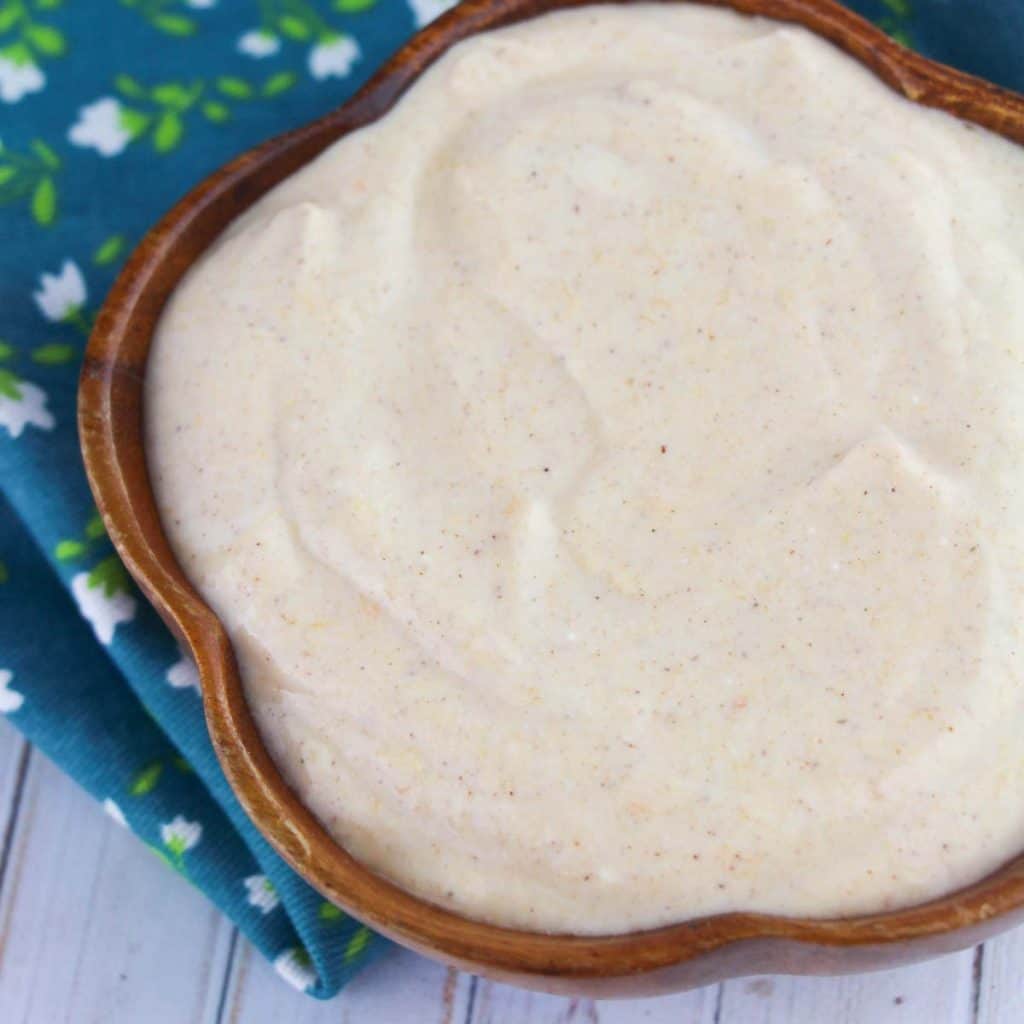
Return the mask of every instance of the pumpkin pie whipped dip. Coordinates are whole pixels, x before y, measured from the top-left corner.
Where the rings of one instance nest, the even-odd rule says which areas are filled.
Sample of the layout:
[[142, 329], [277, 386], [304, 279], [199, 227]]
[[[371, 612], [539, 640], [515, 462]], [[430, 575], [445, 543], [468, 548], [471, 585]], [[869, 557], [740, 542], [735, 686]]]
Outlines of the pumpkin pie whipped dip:
[[345, 137], [254, 205], [225, 232], [178, 286], [159, 325], [145, 382], [148, 459], [164, 525], [183, 567], [227, 627], [262, 737], [296, 794], [355, 857], [412, 892], [474, 918], [533, 930], [612, 934], [735, 909], [822, 917], [876, 911], [924, 901], [976, 880], [1024, 848], [1024, 151], [998, 136], [898, 97], [856, 61], [805, 30], [698, 5], [591, 6], [548, 15], [457, 44], [378, 123]]

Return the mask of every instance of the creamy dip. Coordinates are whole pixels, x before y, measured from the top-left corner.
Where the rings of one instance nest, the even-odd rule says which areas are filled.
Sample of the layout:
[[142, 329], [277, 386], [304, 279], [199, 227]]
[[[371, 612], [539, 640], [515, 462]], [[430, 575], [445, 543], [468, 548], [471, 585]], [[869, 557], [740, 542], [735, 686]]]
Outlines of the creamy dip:
[[459, 44], [379, 123], [339, 142], [245, 213], [185, 278], [160, 324], [145, 385], [149, 461], [164, 523], [184, 567], [228, 627], [259, 729], [292, 788], [353, 855], [410, 890], [473, 917], [538, 930], [617, 932], [732, 909], [832, 916], [912, 904], [975, 880], [1024, 847], [1024, 152], [999, 137], [898, 98], [860, 65], [806, 31], [719, 10], [683, 5], [586, 8], [548, 16]]

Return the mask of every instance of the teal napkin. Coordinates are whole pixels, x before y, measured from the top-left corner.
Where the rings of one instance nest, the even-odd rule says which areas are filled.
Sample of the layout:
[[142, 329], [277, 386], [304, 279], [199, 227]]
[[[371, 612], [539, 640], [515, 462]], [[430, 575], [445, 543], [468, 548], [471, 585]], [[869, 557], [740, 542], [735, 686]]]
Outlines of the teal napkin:
[[[250, 823], [224, 781], [205, 730], [195, 670], [126, 576], [97, 518], [80, 464], [75, 425], [75, 394], [79, 364], [93, 317], [125, 256], [151, 223], [198, 180], [235, 154], [270, 135], [318, 116], [342, 102], [418, 25], [440, 13], [443, 0], [0, 0], [0, 649], [0, 711], [98, 799], [107, 813], [214, 900], [294, 987], [321, 998], [334, 994], [384, 943], [309, 888], [278, 858]], [[860, 0], [852, 5], [908, 45], [1014, 88], [1024, 89], [1024, 0]]]

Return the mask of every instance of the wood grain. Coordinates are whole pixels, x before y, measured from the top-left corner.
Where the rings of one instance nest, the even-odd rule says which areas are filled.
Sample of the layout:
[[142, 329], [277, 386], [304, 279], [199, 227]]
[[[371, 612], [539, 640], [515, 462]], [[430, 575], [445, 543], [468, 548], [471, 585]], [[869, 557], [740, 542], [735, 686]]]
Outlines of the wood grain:
[[9, 862], [8, 853], [28, 763], [29, 745], [12, 727], [0, 720], [0, 893]]
[[1016, 929], [985, 944], [981, 952], [979, 967], [977, 1013], [975, 1024], [1004, 1024], [1024, 1021], [1024, 929]]
[[150, 854], [124, 829], [105, 816], [97, 804], [38, 752], [33, 752], [9, 849], [8, 868], [0, 898], [0, 1021], [53, 1022], [70, 1020], [77, 1024], [104, 1024], [113, 1019], [161, 1024], [213, 1022], [221, 993], [232, 927], [204, 897]]
[[[208, 724], [225, 773], [251, 817], [287, 861], [329, 898], [382, 933], [452, 964], [542, 989], [596, 995], [653, 993], [700, 985], [723, 978], [759, 972], [820, 973], [864, 970], [966, 947], [1024, 916], [1024, 857], [955, 896], [904, 911], [841, 920], [817, 921], [736, 913], [631, 935], [593, 938], [520, 932], [470, 921], [414, 897], [370, 872], [341, 849], [290, 791], [261, 742], [245, 701], [232, 651], [223, 628], [188, 581], [171, 552], [159, 520], [145, 465], [141, 418], [142, 383], [150, 339], [165, 300], [182, 275], [226, 224], [273, 186], [341, 136], [384, 115], [421, 72], [457, 40], [488, 28], [508, 24], [547, 10], [578, 5], [582, 0], [467, 0], [416, 37], [347, 104], [325, 118], [246, 153], [197, 187], [148, 234], [128, 263], [101, 312], [88, 347], [80, 388], [79, 427], [88, 475], [106, 526], [123, 560], [173, 630], [191, 648], [200, 667]], [[913, 101], [949, 110], [1024, 142], [1024, 99], [910, 53], [833, 0], [727, 0], [735, 8], [800, 23], [839, 44]]]
[[972, 1019], [973, 950], [898, 970], [834, 979], [753, 978], [727, 982], [724, 986], [720, 1019], [751, 1024], [865, 1024], [877, 1021], [928, 1021], [934, 1024], [954, 1024]]
[[630, 1024], [641, 1021], [645, 1024], [717, 1024], [723, 1024], [718, 1017], [720, 986], [714, 985], [681, 994], [638, 1000], [595, 1001], [590, 999], [559, 997], [481, 980], [476, 991], [472, 1014], [467, 1024]]

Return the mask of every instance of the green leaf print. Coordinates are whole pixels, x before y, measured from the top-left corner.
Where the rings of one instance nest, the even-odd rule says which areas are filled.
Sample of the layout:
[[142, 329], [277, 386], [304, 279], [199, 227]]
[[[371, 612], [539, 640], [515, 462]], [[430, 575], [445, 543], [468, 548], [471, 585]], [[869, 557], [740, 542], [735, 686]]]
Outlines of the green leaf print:
[[71, 539], [66, 539], [59, 542], [56, 546], [54, 550], [55, 557], [60, 561], [68, 561], [76, 559], [85, 553], [87, 549], [86, 545], [79, 541]]
[[[311, 44], [324, 45], [345, 36], [344, 28], [325, 19], [315, 5], [307, 0], [258, 0], [261, 14], [258, 33], [274, 42], [275, 46], [282, 39], [305, 45]], [[346, 15], [356, 14], [371, 9], [378, 0], [333, 0], [331, 6], [333, 10]], [[264, 95], [274, 95], [273, 91]]]
[[323, 901], [318, 908], [318, 918], [325, 923], [330, 923], [337, 922], [345, 917], [344, 911], [328, 901]]
[[164, 847], [168, 852], [176, 868], [184, 873], [185, 869], [184, 860], [184, 854], [199, 842], [202, 834], [202, 827], [198, 822], [186, 820], [183, 816], [178, 815], [170, 822], [160, 825], [160, 834]]
[[312, 28], [300, 17], [286, 14], [278, 18], [277, 26], [283, 36], [298, 41], [306, 41], [312, 36]]
[[270, 97], [280, 94], [293, 87], [297, 80], [297, 75], [293, 72], [282, 71], [273, 75], [264, 82], [261, 91], [263, 96]]
[[33, 54], [27, 44], [20, 42], [9, 45], [0, 51], [0, 55], [4, 56], [18, 66], [35, 66]]
[[163, 772], [163, 763], [156, 761], [147, 766], [137, 774], [133, 780], [129, 791], [131, 795], [136, 797], [143, 796], [151, 792], [156, 786]]
[[61, 32], [51, 26], [35, 24], [26, 28], [25, 37], [31, 46], [39, 53], [44, 56], [55, 57], [61, 56], [66, 50], [66, 42]]
[[0, 341], [0, 361], [5, 361], [11, 358], [14, 353], [14, 350], [12, 346], [6, 342]]
[[92, 256], [93, 263], [100, 266], [108, 265], [116, 261], [120, 255], [125, 245], [125, 240], [123, 236], [119, 235], [113, 235], [105, 240], [97, 249]]
[[878, 26], [895, 41], [908, 48], [914, 46], [910, 31], [910, 19], [913, 12], [911, 0], [882, 0], [883, 5], [889, 13], [878, 19]]
[[154, 27], [167, 34], [180, 37], [190, 36], [196, 32], [197, 27], [194, 21], [184, 16], [172, 14], [158, 14], [151, 21]]
[[73, 361], [76, 353], [73, 345], [60, 343], [49, 343], [35, 348], [32, 352], [31, 357], [33, 361], [42, 365], [61, 365]]
[[116, 555], [111, 555], [106, 558], [96, 565], [90, 572], [87, 579], [87, 586], [91, 589], [101, 589], [106, 597], [111, 597], [120, 592], [125, 592], [129, 590], [129, 583], [127, 573]]
[[58, 195], [56, 176], [61, 170], [62, 162], [54, 150], [39, 139], [31, 141], [29, 153], [22, 153], [6, 148], [0, 142], [0, 204], [25, 203], [34, 220], [42, 226], [49, 226], [56, 220], [58, 209]]
[[365, 949], [370, 939], [370, 931], [365, 927], [360, 927], [352, 936], [349, 940], [346, 947], [344, 955], [344, 959], [347, 964], [359, 956]]
[[57, 189], [52, 177], [43, 177], [37, 184], [33, 192], [31, 203], [31, 210], [33, 218], [42, 226], [48, 226], [54, 222], [57, 212]]
[[186, 851], [184, 840], [179, 837], [173, 837], [167, 841], [165, 845], [173, 858], [180, 860]]
[[130, 76], [125, 74], [118, 74], [114, 81], [115, 89], [124, 96], [131, 99], [138, 99], [147, 97], [147, 92], [143, 86]]
[[[95, 542], [106, 536], [105, 529], [101, 518], [97, 512], [90, 519], [86, 525], [82, 537], [62, 539], [55, 547], [54, 554], [58, 561], [71, 561], [82, 557], [87, 554]], [[94, 585], [90, 581], [90, 586]]]
[[202, 105], [201, 110], [205, 117], [210, 121], [214, 123], [222, 123], [230, 118], [230, 109], [225, 105], [217, 101], [207, 101]]
[[22, 393], [19, 386], [20, 381], [12, 372], [0, 367], [0, 396], [6, 397], [16, 401], [22, 399]]
[[[0, 50], [0, 54], [19, 67], [35, 66], [38, 59], [61, 57], [66, 52], [67, 44], [63, 34], [55, 27], [36, 20], [32, 8], [25, 0], [0, 0], [0, 34], [14, 33], [14, 38]], [[51, 9], [51, 5], [36, 1], [34, 5], [35, 12]]]
[[248, 99], [252, 94], [252, 88], [248, 82], [241, 78], [228, 76], [223, 76], [217, 79], [216, 84], [218, 90], [228, 97], [239, 99]]
[[909, 49], [913, 48], [914, 44], [908, 30], [900, 26], [896, 26], [889, 23], [881, 26], [894, 41]]
[[131, 107], [122, 106], [120, 116], [122, 125], [133, 139], [140, 138], [152, 125], [153, 131], [152, 143], [158, 152], [167, 152], [176, 147], [180, 141], [185, 127], [182, 116], [193, 106], [203, 93], [204, 83], [200, 80], [187, 85], [180, 82], [166, 82], [160, 83], [148, 90], [132, 80], [131, 91], [141, 93], [141, 98], [155, 104], [158, 109], [151, 113]]
[[[194, 80], [190, 82], [172, 81], [159, 83], [150, 87], [127, 75], [118, 75], [114, 80], [114, 89], [132, 102], [131, 106], [117, 100], [119, 124], [133, 142], [148, 135], [155, 151], [164, 154], [176, 149], [182, 141], [195, 111], [212, 123], [222, 123], [231, 119], [232, 103], [249, 101], [256, 97], [270, 98], [290, 88], [297, 79], [293, 72], [281, 72], [273, 76], [259, 89], [244, 78], [230, 75], [220, 76], [212, 81]], [[98, 255], [93, 259], [99, 263]]]
[[9, 571], [6, 565], [3, 561], [0, 561], [0, 585], [5, 584], [9, 579]]
[[171, 82], [155, 86], [151, 92], [151, 96], [157, 103], [175, 110], [185, 110], [193, 100], [192, 92], [178, 83]]
[[162, 153], [168, 152], [179, 144], [184, 131], [184, 126], [180, 115], [174, 111], [167, 111], [158, 119], [153, 135], [153, 145], [156, 151]]
[[31, 149], [45, 167], [52, 171], [60, 168], [61, 163], [59, 158], [52, 148], [40, 139], [34, 139], [30, 144]]
[[152, 27], [165, 34], [173, 37], [186, 38], [195, 34], [199, 26], [194, 19], [181, 12], [182, 8], [188, 9], [188, 5], [182, 0], [121, 0], [122, 5], [136, 10]]
[[146, 133], [152, 120], [151, 116], [135, 109], [122, 106], [118, 114], [120, 124], [133, 140], [137, 139]]
[[147, 848], [167, 867], [175, 871], [182, 871], [182, 865], [174, 862], [165, 854], [163, 850], [155, 846], [147, 844]]

